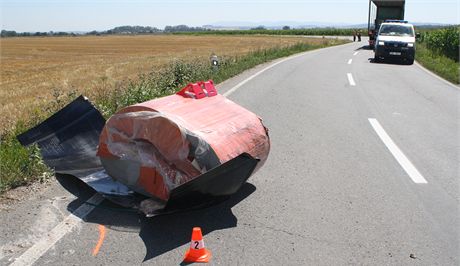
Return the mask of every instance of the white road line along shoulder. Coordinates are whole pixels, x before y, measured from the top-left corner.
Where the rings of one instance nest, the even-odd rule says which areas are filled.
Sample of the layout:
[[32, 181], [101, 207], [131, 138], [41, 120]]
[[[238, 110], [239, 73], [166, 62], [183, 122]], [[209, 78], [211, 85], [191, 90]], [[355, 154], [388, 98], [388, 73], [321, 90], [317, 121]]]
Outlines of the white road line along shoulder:
[[356, 84], [351, 73], [347, 73], [348, 80], [350, 85], [352, 86], [356, 86]]
[[427, 182], [426, 180], [420, 173], [416, 168], [399, 148], [393, 141], [380, 124], [375, 118], [369, 118], [368, 120], [375, 131], [382, 141], [386, 146], [391, 153], [412, 180], [414, 183], [421, 184], [426, 184]]
[[338, 46], [334, 46], [308, 51], [295, 55], [285, 58], [279, 61], [275, 62], [259, 71], [256, 73], [245, 79], [233, 87], [223, 94], [223, 96], [227, 97], [229, 96], [246, 83], [248, 82], [259, 75], [277, 65], [287, 61], [293, 59], [303, 56], [307, 54], [310, 54], [338, 47], [341, 45]]
[[416, 63], [414, 64], [424, 71], [435, 78], [448, 85], [456, 89], [460, 90], [460, 86], [450, 82], [451, 81], [446, 80], [432, 72], [419, 63], [418, 62], [414, 62]]
[[232, 88], [222, 95], [227, 97], [230, 95], [243, 85], [249, 81], [256, 77], [267, 70], [279, 64], [296, 57], [300, 56], [299, 54], [298, 56], [286, 58], [271, 65], [267, 67], [252, 75], [236, 85]]
[[243, 85], [249, 81], [256, 77], [267, 70], [275, 66], [284, 62], [301, 56], [305, 54], [303, 53], [298, 55], [290, 57], [284, 59], [274, 63], [261, 70], [242, 81], [226, 92], [222, 95], [227, 97], [230, 95]]
[[352, 63], [352, 59], [349, 59], [347, 63], [348, 64], [350, 65]]
[[60, 223], [55, 227], [45, 236], [27, 250], [13, 262], [10, 266], [27, 265], [32, 265], [36, 261], [49, 249], [53, 246], [64, 236], [75, 228], [95, 207], [103, 201], [103, 197], [99, 194], [96, 194], [93, 196], [68, 216]]
[[356, 56], [359, 52], [360, 51], [357, 51], [352, 55]]

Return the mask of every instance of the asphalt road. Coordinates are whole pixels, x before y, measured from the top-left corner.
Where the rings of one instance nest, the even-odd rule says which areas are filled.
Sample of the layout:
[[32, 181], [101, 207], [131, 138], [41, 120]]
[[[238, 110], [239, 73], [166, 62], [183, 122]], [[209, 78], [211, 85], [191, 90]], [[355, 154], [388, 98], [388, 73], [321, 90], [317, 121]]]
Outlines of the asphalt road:
[[[268, 161], [232, 199], [220, 205], [203, 210], [148, 219], [104, 202], [53, 244], [41, 256], [33, 253], [26, 256], [37, 256], [36, 265], [124, 265], [133, 264], [160, 265], [176, 265], [181, 263], [183, 255], [189, 246], [192, 227], [202, 226], [205, 244], [213, 254], [211, 265], [460, 265], [459, 168], [460, 163], [459, 111], [460, 89], [437, 78], [416, 65], [371, 62], [372, 51], [363, 49], [360, 42], [306, 53], [284, 61], [264, 71], [270, 64], [263, 65], [219, 85], [219, 93], [226, 93], [229, 98], [261, 116], [270, 131], [272, 147]], [[0, 264], [12, 263], [42, 239], [93, 193], [71, 178], [62, 177], [42, 191], [0, 213], [2, 222]], [[94, 250], [100, 238], [100, 224], [105, 226], [105, 238], [96, 255]]]

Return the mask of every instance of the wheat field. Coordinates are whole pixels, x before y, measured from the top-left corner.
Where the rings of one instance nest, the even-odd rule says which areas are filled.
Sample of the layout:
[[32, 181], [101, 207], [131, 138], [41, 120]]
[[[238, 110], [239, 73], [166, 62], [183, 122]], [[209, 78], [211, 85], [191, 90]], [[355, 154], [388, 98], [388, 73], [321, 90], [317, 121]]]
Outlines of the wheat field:
[[245, 54], [251, 51], [273, 47], [290, 45], [300, 42], [318, 43], [323, 40], [299, 37], [269, 36], [195, 36], [173, 35], [147, 35], [143, 36], [89, 36], [67, 37], [38, 37], [4, 38], [0, 39], [0, 133], [4, 132], [10, 128], [20, 119], [27, 119], [27, 116], [43, 106], [57, 95], [72, 91], [91, 96], [93, 90], [109, 90], [130, 79], [135, 79], [139, 74], [146, 73], [156, 68], [160, 68], [173, 60], [207, 57], [214, 53], [220, 56], [232, 56]]

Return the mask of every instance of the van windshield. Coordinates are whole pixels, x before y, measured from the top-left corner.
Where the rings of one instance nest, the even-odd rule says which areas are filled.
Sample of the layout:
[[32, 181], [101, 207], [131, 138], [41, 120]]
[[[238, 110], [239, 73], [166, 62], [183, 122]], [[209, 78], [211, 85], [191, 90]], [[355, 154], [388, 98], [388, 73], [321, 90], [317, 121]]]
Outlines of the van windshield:
[[409, 25], [399, 25], [383, 24], [380, 29], [379, 34], [379, 35], [386, 36], [407, 36], [414, 37], [414, 33], [413, 28]]

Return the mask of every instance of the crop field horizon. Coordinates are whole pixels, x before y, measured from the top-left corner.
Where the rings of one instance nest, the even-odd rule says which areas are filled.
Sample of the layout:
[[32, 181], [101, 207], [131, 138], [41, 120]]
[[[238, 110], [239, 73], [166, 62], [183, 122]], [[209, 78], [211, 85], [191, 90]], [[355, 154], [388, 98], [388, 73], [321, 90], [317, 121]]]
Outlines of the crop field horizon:
[[175, 60], [192, 60], [196, 58], [209, 58], [213, 53], [219, 56], [240, 56], [256, 50], [293, 45], [300, 42], [315, 44], [322, 43], [322, 39], [298, 37], [270, 36], [189, 36], [167, 35], [153, 36], [102, 36], [56, 37], [4, 38], [0, 39], [0, 78], [0, 134], [9, 130], [18, 120], [26, 119], [30, 113], [37, 112], [36, 108], [42, 108], [45, 104], [58, 95], [71, 92], [82, 93], [90, 97], [99, 91], [109, 90], [119, 87], [125, 82], [136, 78], [140, 75], [162, 67]]

